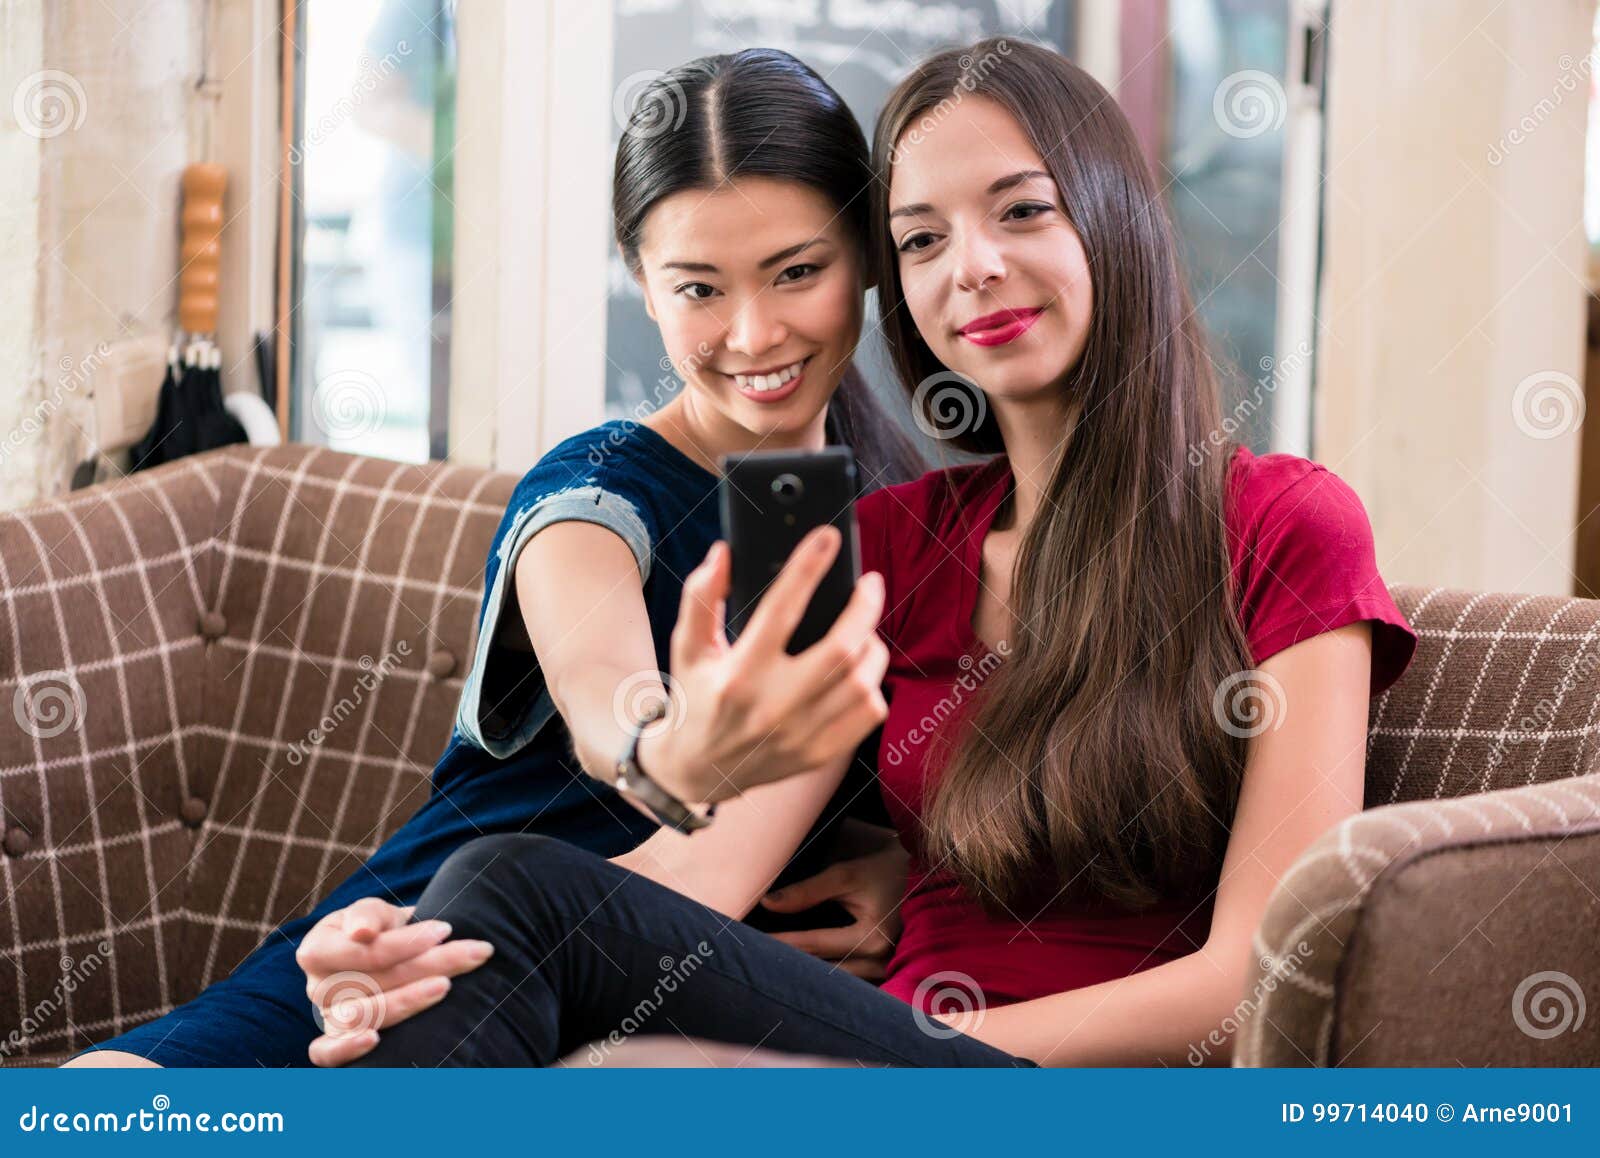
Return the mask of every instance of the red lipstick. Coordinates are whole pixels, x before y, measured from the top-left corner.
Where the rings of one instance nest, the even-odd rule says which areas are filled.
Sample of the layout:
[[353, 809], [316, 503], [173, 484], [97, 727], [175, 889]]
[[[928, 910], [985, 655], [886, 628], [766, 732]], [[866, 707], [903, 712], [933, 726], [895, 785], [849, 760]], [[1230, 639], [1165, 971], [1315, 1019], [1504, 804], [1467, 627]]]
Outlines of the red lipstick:
[[1007, 309], [981, 316], [969, 322], [958, 331], [963, 337], [977, 345], [988, 347], [1006, 344], [1019, 337], [1030, 329], [1041, 313], [1042, 309]]

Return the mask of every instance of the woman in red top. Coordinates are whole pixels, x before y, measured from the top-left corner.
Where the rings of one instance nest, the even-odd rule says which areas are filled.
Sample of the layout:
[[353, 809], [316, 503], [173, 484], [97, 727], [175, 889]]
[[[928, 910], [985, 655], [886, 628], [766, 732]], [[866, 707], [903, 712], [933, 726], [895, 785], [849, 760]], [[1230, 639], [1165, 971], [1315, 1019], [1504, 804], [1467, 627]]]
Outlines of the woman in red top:
[[954, 467], [870, 496], [858, 505], [864, 565], [885, 575], [888, 713], [878, 764], [886, 802], [913, 859], [898, 944], [884, 989], [1011, 1053], [1049, 1064], [1179, 1062], [1235, 1009], [1257, 953], [1251, 941], [1271, 891], [1314, 837], [1361, 808], [1368, 699], [1399, 678], [1416, 640], [1376, 570], [1370, 526], [1358, 497], [1330, 470], [1289, 454], [1256, 455], [1232, 444], [1167, 220], [1125, 118], [1087, 75], [1045, 48], [996, 40], [930, 58], [892, 93], [876, 129], [878, 219], [889, 223], [875, 253], [884, 336], [923, 429], [965, 450], [1001, 453], [983, 465]]
[[[884, 578], [887, 716], [878, 755], [880, 790], [913, 860], [900, 913], [904, 928], [881, 990], [790, 948], [818, 946], [826, 931], [768, 937], [723, 920], [695, 902], [555, 841], [475, 841], [444, 866], [418, 906], [496, 942], [488, 967], [464, 975], [445, 1001], [390, 1031], [361, 1065], [431, 1061], [545, 1063], [610, 1026], [655, 1020], [648, 1029], [804, 1052], [914, 1064], [1182, 1064], [1234, 1014], [1257, 955], [1251, 941], [1271, 892], [1311, 841], [1362, 807], [1368, 701], [1404, 671], [1416, 640], [1377, 573], [1368, 518], [1355, 494], [1327, 469], [1291, 455], [1256, 456], [1232, 444], [1165, 214], [1127, 121], [1098, 83], [1054, 53], [1026, 44], [991, 40], [925, 61], [889, 97], [875, 139], [876, 273], [885, 339], [920, 424], [957, 447], [995, 456], [881, 490], [858, 503], [862, 565]], [[717, 551], [684, 582], [689, 598], [673, 636], [673, 678], [684, 669], [692, 722], [696, 670], [724, 663], [719, 601], [727, 593], [726, 551]], [[800, 831], [812, 817], [761, 817], [747, 824]], [[657, 958], [675, 985], [649, 990]], [[805, 602], [776, 601], [792, 626]], [[691, 945], [695, 979], [677, 977]], [[1227, 1040], [1204, 1060], [1228, 1061]]]

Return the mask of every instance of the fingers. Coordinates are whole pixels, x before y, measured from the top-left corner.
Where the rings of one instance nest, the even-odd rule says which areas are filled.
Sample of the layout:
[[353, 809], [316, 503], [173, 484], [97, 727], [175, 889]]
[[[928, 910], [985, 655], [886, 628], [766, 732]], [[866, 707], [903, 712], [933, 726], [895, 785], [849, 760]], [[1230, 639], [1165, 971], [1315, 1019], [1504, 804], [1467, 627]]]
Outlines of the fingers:
[[886, 958], [882, 956], [858, 956], [848, 958], [835, 962], [835, 966], [862, 979], [876, 983], [886, 979]]
[[381, 934], [369, 945], [363, 947], [364, 952], [358, 963], [354, 963], [351, 967], [369, 973], [384, 971], [434, 948], [446, 939], [451, 931], [450, 923], [440, 920], [430, 920], [400, 927]]
[[818, 761], [826, 761], [851, 752], [886, 718], [887, 710], [881, 687], [888, 663], [887, 649], [879, 645], [870, 651], [854, 668], [835, 677], [829, 690], [818, 700], [810, 715], [815, 724], [811, 750]]
[[862, 646], [873, 640], [884, 608], [885, 592], [882, 576], [876, 572], [866, 572], [857, 582], [849, 602], [824, 637], [796, 657], [796, 678], [812, 686], [822, 686], [832, 681], [849, 661], [859, 656]]
[[390, 991], [433, 976], [454, 977], [475, 970], [493, 955], [493, 947], [488, 941], [463, 939], [442, 944], [391, 968], [371, 976], [376, 989]]
[[368, 1030], [379, 1030], [402, 1022], [442, 1000], [449, 991], [452, 982], [446, 977], [430, 977], [395, 989], [371, 994], [340, 996], [333, 1006], [320, 1009], [327, 1033], [336, 1036], [349, 1036]]
[[885, 951], [888, 947], [887, 938], [873, 927], [858, 922], [847, 926], [778, 932], [770, 935], [802, 951], [827, 960], [838, 960]]
[[727, 543], [719, 541], [713, 544], [706, 557], [685, 579], [680, 600], [680, 613], [672, 634], [672, 648], [674, 667], [704, 653], [709, 648], [721, 649], [727, 646], [724, 634], [725, 603], [730, 582], [731, 564]]
[[332, 1067], [347, 1064], [363, 1056], [376, 1046], [380, 1036], [374, 1031], [369, 1030], [353, 1035], [338, 1035], [324, 1034], [314, 1039], [309, 1048], [309, 1056], [313, 1066]]
[[364, 986], [373, 993], [393, 990], [432, 976], [452, 977], [475, 970], [493, 955], [493, 945], [484, 940], [462, 939], [439, 944], [422, 943], [386, 967], [370, 966], [371, 957], [356, 958], [348, 945], [343, 954], [331, 950], [317, 955], [310, 965], [304, 966], [308, 979], [307, 993], [315, 1002], [320, 998], [319, 986], [328, 979], [343, 974], [355, 973], [362, 977]]
[[813, 700], [814, 706], [809, 711], [810, 717], [823, 727], [862, 708], [877, 709], [881, 702], [881, 689], [889, 664], [888, 647], [874, 637], [863, 641], [846, 665], [824, 681], [825, 693]]
[[817, 587], [836, 557], [842, 543], [841, 533], [830, 524], [824, 524], [807, 533], [797, 545], [775, 579], [767, 586], [736, 647], [749, 652], [782, 653], [804, 614]]
[[358, 943], [367, 943], [383, 931], [399, 926], [409, 919], [409, 912], [378, 897], [368, 897], [360, 899], [344, 909], [343, 926], [345, 932]]
[[842, 896], [848, 889], [849, 880], [837, 865], [830, 865], [815, 875], [764, 895], [761, 901], [762, 905], [776, 912], [798, 912], [830, 899]]
[[295, 954], [296, 961], [310, 979], [341, 972], [378, 973], [443, 941], [451, 931], [448, 922], [432, 920], [393, 929], [366, 943], [356, 942], [348, 930], [319, 924], [302, 942]]

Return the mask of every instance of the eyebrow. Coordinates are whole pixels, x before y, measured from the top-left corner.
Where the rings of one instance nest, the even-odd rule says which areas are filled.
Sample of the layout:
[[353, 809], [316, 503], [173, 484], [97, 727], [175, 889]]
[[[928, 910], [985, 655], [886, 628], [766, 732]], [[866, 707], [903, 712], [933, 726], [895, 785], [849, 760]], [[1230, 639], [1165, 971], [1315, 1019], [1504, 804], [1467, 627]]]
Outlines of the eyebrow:
[[[1022, 170], [999, 178], [990, 184], [985, 191], [985, 195], [990, 196], [1013, 188], [1030, 180], [1042, 178], [1051, 181], [1050, 173], [1039, 170]], [[902, 206], [889, 212], [890, 220], [902, 216], [915, 216], [933, 211], [933, 205], [924, 202]]]
[[[813, 247], [825, 243], [826, 239], [818, 237], [785, 248], [759, 262], [757, 267], [764, 270], [788, 260]], [[719, 272], [718, 267], [710, 263], [682, 261], [663, 262], [661, 268], [680, 270], [690, 272], [715, 273]]]

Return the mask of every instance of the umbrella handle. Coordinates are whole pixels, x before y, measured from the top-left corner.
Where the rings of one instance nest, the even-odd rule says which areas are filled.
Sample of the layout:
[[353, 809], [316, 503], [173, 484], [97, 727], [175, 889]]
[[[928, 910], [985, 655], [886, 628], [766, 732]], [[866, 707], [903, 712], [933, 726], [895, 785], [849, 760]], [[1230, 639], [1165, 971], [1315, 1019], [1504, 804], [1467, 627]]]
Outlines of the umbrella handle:
[[178, 308], [179, 329], [190, 334], [210, 334], [216, 331], [220, 277], [220, 235], [223, 224], [223, 198], [227, 177], [224, 166], [208, 163], [197, 163], [187, 167], [183, 174], [182, 243], [180, 253], [180, 290]]

